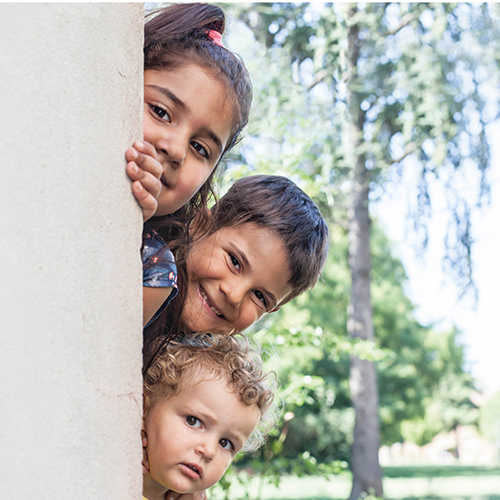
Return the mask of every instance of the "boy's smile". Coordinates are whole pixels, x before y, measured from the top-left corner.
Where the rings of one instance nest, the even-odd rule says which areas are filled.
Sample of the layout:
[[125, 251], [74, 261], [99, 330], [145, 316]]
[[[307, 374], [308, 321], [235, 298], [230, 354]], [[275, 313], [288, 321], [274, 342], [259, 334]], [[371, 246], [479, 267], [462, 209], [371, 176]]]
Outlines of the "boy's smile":
[[146, 412], [144, 420], [144, 430], [147, 436], [147, 449], [150, 468], [149, 473], [144, 478], [144, 495], [148, 498], [162, 498], [166, 490], [170, 489], [179, 493], [191, 493], [204, 490], [212, 486], [220, 479], [235, 456], [242, 448], [254, 430], [260, 420], [261, 414], [257, 405], [248, 405], [241, 401], [240, 396], [234, 393], [224, 380], [203, 371], [190, 377], [182, 386], [180, 393], [158, 402]]
[[188, 281], [188, 290], [185, 305], [182, 314], [182, 322], [186, 327], [195, 332], [212, 331], [227, 333], [244, 330], [259, 319], [266, 313], [277, 310], [281, 301], [293, 290], [289, 282], [292, 275], [287, 263], [287, 255], [280, 238], [271, 231], [251, 223], [246, 223], [239, 226], [222, 228], [214, 233], [194, 241], [187, 259]]
[[225, 85], [208, 71], [194, 63], [172, 70], [157, 70], [149, 69], [144, 72], [144, 139], [155, 147], [158, 160], [164, 169], [161, 177], [162, 187], [158, 200], [158, 208], [155, 214], [159, 216], [173, 213], [189, 201], [206, 181], [216, 166], [229, 139], [233, 122], [234, 106], [233, 97], [228, 97]]

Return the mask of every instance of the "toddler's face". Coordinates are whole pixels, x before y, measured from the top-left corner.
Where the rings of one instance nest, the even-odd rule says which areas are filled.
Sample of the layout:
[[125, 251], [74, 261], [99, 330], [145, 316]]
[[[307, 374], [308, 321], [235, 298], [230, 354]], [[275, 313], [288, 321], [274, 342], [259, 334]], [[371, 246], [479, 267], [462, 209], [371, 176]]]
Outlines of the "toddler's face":
[[187, 259], [188, 287], [186, 301], [182, 314], [182, 321], [192, 332], [215, 331], [225, 333], [244, 330], [259, 319], [266, 313], [277, 310], [281, 301], [287, 297], [292, 290], [289, 281], [292, 275], [287, 262], [287, 254], [279, 237], [268, 230], [253, 224], [247, 223], [234, 227], [226, 227], [193, 242]]
[[234, 111], [234, 100], [228, 96], [225, 85], [197, 64], [191, 63], [186, 66], [169, 70], [145, 70], [144, 75], [144, 139], [154, 146], [159, 160], [163, 167], [162, 187], [158, 200], [158, 209], [155, 215], [164, 215], [173, 213], [189, 201], [205, 182], [215, 168], [230, 137]]
[[204, 490], [214, 485], [222, 476], [235, 456], [242, 448], [255, 429], [260, 420], [260, 409], [255, 405], [246, 405], [230, 388], [225, 380], [215, 379], [208, 374], [201, 372], [195, 381], [182, 388], [179, 394], [157, 403], [147, 411], [144, 420], [144, 429], [148, 439], [147, 449], [150, 471], [144, 478], [144, 494], [153, 491], [160, 494], [167, 488], [180, 493], [192, 493]]

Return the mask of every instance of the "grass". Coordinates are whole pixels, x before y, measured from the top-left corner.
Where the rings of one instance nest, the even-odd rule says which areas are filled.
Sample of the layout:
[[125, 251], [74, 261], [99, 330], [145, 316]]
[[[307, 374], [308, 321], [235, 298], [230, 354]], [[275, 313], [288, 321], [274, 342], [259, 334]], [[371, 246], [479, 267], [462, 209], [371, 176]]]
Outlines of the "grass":
[[421, 477], [448, 477], [461, 476], [459, 477], [470, 476], [474, 477], [479, 476], [500, 476], [500, 466], [491, 467], [483, 466], [471, 466], [447, 465], [445, 466], [412, 466], [384, 467], [384, 476], [388, 478]]
[[[384, 469], [384, 494], [386, 500], [500, 500], [500, 467], [448, 466], [417, 466], [413, 467], [388, 467]], [[351, 484], [351, 476], [347, 472], [327, 479], [319, 477], [306, 477], [282, 476], [280, 486], [264, 485], [260, 491], [259, 481], [255, 478], [250, 481], [247, 487], [232, 485], [228, 496], [230, 500], [248, 499], [253, 500], [345, 500], [349, 496]], [[213, 499], [223, 498], [216, 495]]]

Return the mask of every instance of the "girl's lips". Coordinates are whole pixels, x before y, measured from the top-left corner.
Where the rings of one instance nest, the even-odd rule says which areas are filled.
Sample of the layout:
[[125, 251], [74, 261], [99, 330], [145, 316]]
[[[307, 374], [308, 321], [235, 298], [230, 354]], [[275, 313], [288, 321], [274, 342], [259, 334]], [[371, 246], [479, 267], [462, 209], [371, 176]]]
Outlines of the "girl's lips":
[[199, 466], [192, 464], [180, 464], [180, 466], [184, 474], [193, 479], [201, 479], [202, 477], [202, 470]]
[[210, 299], [208, 295], [201, 285], [199, 287], [199, 292], [201, 297], [204, 301], [209, 310], [218, 318], [221, 319], [225, 319], [224, 315], [214, 306]]

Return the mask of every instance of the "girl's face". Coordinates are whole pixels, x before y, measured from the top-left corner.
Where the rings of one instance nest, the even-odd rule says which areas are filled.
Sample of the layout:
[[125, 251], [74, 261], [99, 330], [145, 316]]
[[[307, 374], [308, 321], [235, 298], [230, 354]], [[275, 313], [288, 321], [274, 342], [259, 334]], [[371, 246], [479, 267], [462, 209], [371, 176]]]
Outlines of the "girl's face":
[[189, 201], [205, 182], [215, 168], [230, 137], [234, 113], [234, 99], [228, 95], [225, 85], [219, 80], [213, 77], [210, 72], [196, 64], [191, 63], [186, 66], [170, 70], [144, 70], [144, 139], [155, 147], [158, 161], [163, 165], [163, 173], [161, 177], [162, 188], [158, 199], [158, 209], [155, 215], [164, 215], [173, 213]]
[[194, 241], [187, 258], [188, 288], [186, 300], [181, 318], [184, 325], [194, 332], [207, 331], [216, 331], [224, 333], [244, 330], [259, 319], [266, 313], [276, 311], [280, 303], [292, 292], [292, 286], [288, 283], [292, 275], [287, 262], [287, 254], [279, 237], [266, 229], [250, 223], [246, 223], [235, 227], [225, 227], [211, 234]]

